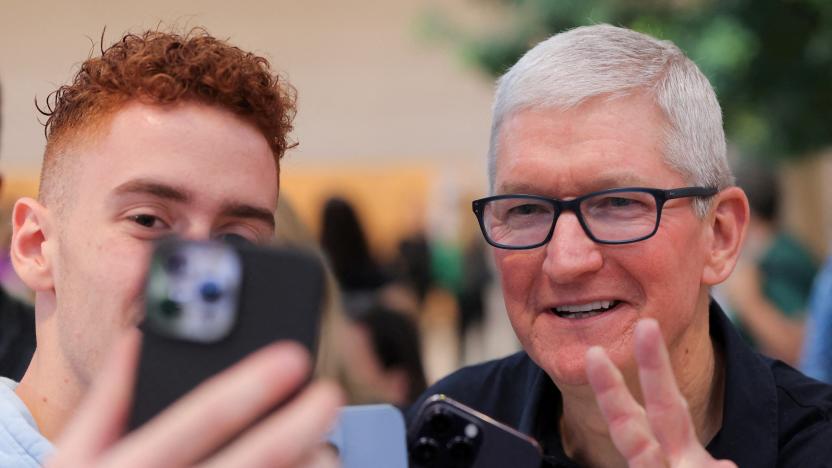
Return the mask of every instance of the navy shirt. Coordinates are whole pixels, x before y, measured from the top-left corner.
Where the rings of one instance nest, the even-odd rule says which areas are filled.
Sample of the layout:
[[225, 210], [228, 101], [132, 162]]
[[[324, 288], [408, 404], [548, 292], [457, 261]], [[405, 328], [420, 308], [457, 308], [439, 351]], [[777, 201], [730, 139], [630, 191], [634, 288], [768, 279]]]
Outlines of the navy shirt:
[[[716, 459], [732, 459], [740, 468], [791, 467], [832, 467], [832, 386], [810, 379], [784, 363], [757, 354], [746, 345], [716, 303], [711, 301], [710, 326], [712, 341], [723, 351], [725, 358], [725, 389], [722, 427], [706, 448]], [[537, 439], [542, 447], [548, 466], [569, 468], [581, 466], [565, 455], [558, 426], [562, 402], [560, 393], [548, 375], [530, 359], [526, 353], [520, 352], [505, 358], [461, 369], [430, 387], [407, 413], [408, 421], [413, 420], [422, 401], [430, 395], [441, 393], [488, 415]]]

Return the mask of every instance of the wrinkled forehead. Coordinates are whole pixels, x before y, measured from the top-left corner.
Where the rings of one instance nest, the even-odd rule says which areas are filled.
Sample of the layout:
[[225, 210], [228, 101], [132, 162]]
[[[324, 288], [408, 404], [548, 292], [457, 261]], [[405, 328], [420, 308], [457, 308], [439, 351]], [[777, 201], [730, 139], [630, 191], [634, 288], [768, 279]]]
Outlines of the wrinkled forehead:
[[[493, 122], [489, 159], [489, 170], [490, 182], [493, 189], [499, 165], [514, 156], [516, 145], [506, 151], [505, 146], [526, 139], [539, 139], [547, 133], [551, 144], [564, 142], [551, 140], [558, 138], [580, 137], [582, 132], [586, 138], [594, 136], [600, 139], [617, 139], [623, 142], [631, 139], [633, 144], [644, 145], [648, 143], [652, 151], [656, 151], [666, 156], [668, 140], [673, 132], [670, 120], [664, 111], [657, 103], [653, 94], [645, 91], [631, 90], [627, 93], [607, 94], [587, 98], [574, 105], [551, 105], [527, 106], [512, 110], [503, 115], [500, 121]], [[541, 125], [549, 126], [544, 134], [540, 130]], [[622, 157], [620, 164], [626, 164]]]
[[603, 186], [627, 185], [661, 185], [659, 180], [654, 184], [650, 183], [651, 179], [667, 173], [678, 176], [678, 172], [669, 165], [664, 155], [667, 127], [665, 115], [652, 100], [644, 96], [629, 96], [613, 99], [601, 98], [588, 101], [574, 108], [526, 108], [508, 115], [498, 130], [492, 178], [492, 190], [501, 190], [500, 184], [510, 183], [515, 185], [527, 182], [531, 183], [553, 178], [561, 182], [565, 180]]

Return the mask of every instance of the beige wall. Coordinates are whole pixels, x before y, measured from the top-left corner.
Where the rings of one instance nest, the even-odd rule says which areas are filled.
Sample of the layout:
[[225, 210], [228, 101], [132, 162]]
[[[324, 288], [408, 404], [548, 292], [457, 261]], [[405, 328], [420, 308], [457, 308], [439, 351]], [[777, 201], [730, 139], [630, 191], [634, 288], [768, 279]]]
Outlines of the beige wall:
[[813, 249], [818, 258], [832, 254], [832, 152], [828, 152], [817, 157], [807, 159], [786, 167], [780, 175], [781, 188], [784, 198], [781, 213], [785, 224]]
[[[485, 162], [492, 88], [491, 79], [464, 67], [449, 48], [427, 41], [417, 30], [418, 16], [437, 5], [471, 28], [491, 27], [500, 23], [498, 12], [483, 8], [491, 3], [468, 0], [233, 0], [144, 0], [137, 2], [94, 0], [0, 0], [0, 79], [3, 85], [3, 126], [0, 167], [5, 177], [4, 200], [34, 191], [44, 138], [32, 100], [37, 96], [42, 101], [57, 86], [68, 81], [105, 27], [107, 44], [128, 30], [137, 31], [163, 22], [189, 26], [203, 25], [216, 35], [267, 56], [299, 89], [299, 107], [295, 136], [301, 144], [284, 159], [285, 189], [297, 199], [305, 218], [313, 222], [319, 200], [339, 187], [357, 196], [369, 222], [385, 239], [401, 231], [403, 220], [392, 218], [378, 205], [400, 199], [407, 186], [424, 195], [432, 192], [426, 174], [439, 174], [458, 183], [460, 196], [485, 192]], [[832, 194], [828, 181], [832, 180], [832, 164], [829, 157], [790, 168], [784, 175], [790, 225], [820, 253], [832, 239]], [[374, 178], [394, 183], [366, 184]], [[409, 171], [420, 176], [405, 176]]]
[[42, 99], [58, 85], [67, 82], [105, 28], [107, 44], [128, 30], [140, 30], [163, 22], [189, 26], [204, 25], [215, 35], [229, 38], [234, 44], [266, 55], [299, 88], [299, 107], [295, 135], [301, 146], [288, 155], [287, 167], [349, 162], [352, 166], [415, 162], [459, 169], [468, 180], [485, 181], [482, 157], [486, 150], [491, 94], [491, 80], [461, 65], [446, 48], [429, 43], [416, 29], [418, 16], [439, 3], [467, 24], [484, 25], [494, 18], [474, 2], [463, 0], [325, 1], [263, 0], [143, 0], [139, 2], [92, 0], [0, 0], [0, 79], [4, 87], [3, 118], [4, 122], [0, 166], [9, 178], [31, 176], [37, 172], [44, 139], [33, 104], [35, 96]]

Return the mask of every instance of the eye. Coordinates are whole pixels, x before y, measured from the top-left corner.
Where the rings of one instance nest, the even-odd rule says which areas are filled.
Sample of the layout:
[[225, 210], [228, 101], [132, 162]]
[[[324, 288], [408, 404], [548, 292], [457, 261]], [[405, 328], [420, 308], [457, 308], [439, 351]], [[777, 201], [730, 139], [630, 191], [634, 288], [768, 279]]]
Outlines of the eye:
[[511, 208], [508, 214], [513, 216], [532, 215], [532, 214], [545, 213], [547, 210], [542, 206], [538, 204], [522, 204]]
[[132, 221], [141, 226], [146, 228], [153, 229], [158, 229], [163, 228], [168, 226], [158, 217], [153, 215], [145, 214], [137, 214], [129, 217]]
[[613, 207], [625, 207], [634, 204], [639, 203], [635, 200], [621, 197], [608, 197], [608, 203]]

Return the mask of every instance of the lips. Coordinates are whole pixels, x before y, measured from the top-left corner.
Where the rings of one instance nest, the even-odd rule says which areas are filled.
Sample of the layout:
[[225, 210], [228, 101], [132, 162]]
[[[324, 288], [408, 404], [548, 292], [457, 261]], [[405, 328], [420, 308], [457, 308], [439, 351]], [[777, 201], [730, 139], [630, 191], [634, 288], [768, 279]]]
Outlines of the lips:
[[593, 317], [607, 312], [617, 307], [621, 302], [617, 300], [600, 300], [584, 303], [566, 304], [554, 307], [550, 309], [553, 313], [562, 318], [573, 319], [579, 319]]

